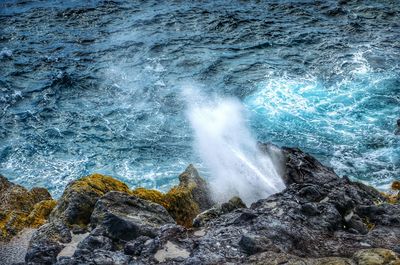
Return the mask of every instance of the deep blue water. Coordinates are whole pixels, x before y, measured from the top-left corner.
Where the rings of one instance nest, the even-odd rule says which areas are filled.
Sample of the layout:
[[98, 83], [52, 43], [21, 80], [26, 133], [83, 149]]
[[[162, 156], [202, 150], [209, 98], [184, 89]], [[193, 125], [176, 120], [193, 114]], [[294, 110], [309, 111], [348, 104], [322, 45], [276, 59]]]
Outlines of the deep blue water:
[[69, 181], [93, 172], [109, 174], [134, 186], [138, 185], [165, 190], [176, 182], [176, 176], [190, 163], [195, 163], [207, 174], [193, 146], [193, 134], [185, 113], [186, 104], [180, 91], [186, 86], [195, 87], [203, 93], [237, 97], [242, 101], [248, 113], [249, 124], [254, 135], [259, 140], [289, 146], [298, 146], [334, 168], [337, 173], [385, 188], [393, 179], [400, 179], [400, 137], [394, 134], [400, 113], [400, 1], [193, 1], [24, 1], [1, 0], [0, 9], [0, 173], [25, 186], [44, 185], [57, 197]]

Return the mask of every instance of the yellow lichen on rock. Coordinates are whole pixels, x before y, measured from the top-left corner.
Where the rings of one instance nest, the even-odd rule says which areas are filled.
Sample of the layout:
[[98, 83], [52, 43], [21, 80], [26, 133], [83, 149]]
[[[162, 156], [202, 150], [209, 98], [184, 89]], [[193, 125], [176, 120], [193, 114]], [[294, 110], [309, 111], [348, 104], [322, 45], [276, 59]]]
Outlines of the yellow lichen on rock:
[[150, 201], [161, 205], [165, 207], [163, 208], [167, 208], [165, 204], [164, 196], [166, 196], [164, 194], [157, 190], [152, 189], [148, 189], [140, 187], [132, 191], [132, 194], [142, 199]]
[[44, 200], [34, 205], [34, 207], [30, 214], [28, 216], [26, 221], [29, 226], [35, 228], [39, 227], [45, 223], [47, 219], [51, 212], [57, 204], [58, 203], [54, 200]]
[[138, 188], [131, 192], [140, 198], [154, 202], [159, 204], [166, 208], [169, 213], [177, 223], [186, 227], [191, 227], [193, 220], [200, 212], [210, 208], [212, 204], [209, 194], [207, 183], [199, 175], [196, 169], [190, 164], [187, 169], [179, 176], [180, 184], [172, 188], [165, 194], [162, 193], [156, 190], [150, 190], [143, 188]]
[[20, 211], [1, 211], [0, 214], [0, 241], [7, 240], [14, 236], [15, 235], [25, 227], [27, 226], [26, 224], [26, 220], [27, 214]]
[[67, 188], [66, 191], [69, 189], [75, 191], [80, 191], [94, 192], [102, 196], [109, 191], [116, 191], [125, 192], [129, 193], [130, 191], [127, 185], [120, 181], [109, 176], [103, 175], [96, 173], [87, 176], [72, 182]]
[[[4, 177], [0, 175], [0, 241], [10, 239], [25, 227], [36, 227], [44, 223], [50, 212], [54, 208], [55, 201], [51, 200], [51, 196], [47, 190], [43, 188], [32, 188], [30, 191], [23, 187], [10, 182]], [[46, 201], [53, 201], [50, 203]]]
[[165, 208], [178, 224], [188, 227], [192, 227], [192, 222], [194, 218], [199, 212], [199, 207], [193, 199], [190, 189], [183, 188], [183, 187], [178, 186], [172, 188], [166, 195], [156, 190], [147, 189], [143, 188], [138, 188], [132, 191], [132, 194], [138, 197], [161, 205]]
[[192, 227], [192, 222], [194, 218], [199, 212], [199, 207], [193, 199], [190, 189], [186, 189], [182, 187], [178, 186], [173, 188], [166, 194], [164, 194], [159, 191], [155, 190], [142, 188], [138, 188], [132, 191], [132, 194], [138, 197], [161, 205], [165, 208], [178, 224], [188, 227]]
[[24, 228], [35, 228], [39, 227], [45, 223], [50, 213], [57, 203], [55, 200], [46, 200], [36, 203], [30, 213], [24, 212], [20, 210], [11, 210], [0, 211], [0, 241], [9, 239], [16, 235], [20, 231]]
[[394, 181], [391, 185], [392, 192], [381, 192], [382, 196], [386, 199], [387, 202], [392, 204], [396, 204], [400, 202], [400, 181]]
[[164, 206], [177, 223], [186, 227], [191, 227], [194, 218], [200, 213], [200, 209], [198, 203], [194, 200], [191, 188], [179, 187], [180, 186], [172, 188], [165, 196], [164, 199], [165, 203]]
[[68, 225], [78, 225], [84, 227], [89, 223], [91, 214], [95, 204], [98, 199], [110, 191], [116, 191], [128, 193], [132, 193], [131, 192], [126, 184], [118, 180], [111, 177], [95, 173], [72, 182], [67, 186], [59, 201], [57, 206], [51, 214], [49, 219], [62, 219]]

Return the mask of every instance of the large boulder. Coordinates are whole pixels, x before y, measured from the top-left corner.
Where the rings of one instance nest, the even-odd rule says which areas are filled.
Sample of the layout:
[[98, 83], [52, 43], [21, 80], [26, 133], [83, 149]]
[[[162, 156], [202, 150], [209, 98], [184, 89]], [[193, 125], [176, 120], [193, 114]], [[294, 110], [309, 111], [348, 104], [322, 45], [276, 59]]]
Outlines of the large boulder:
[[117, 192], [110, 192], [98, 200], [92, 215], [90, 226], [94, 229], [102, 230], [102, 234], [114, 240], [120, 240], [129, 241], [141, 236], [156, 237], [159, 227], [165, 224], [174, 223], [175, 222], [163, 206], [125, 193]]
[[31, 265], [49, 265], [54, 264], [57, 260], [57, 256], [64, 247], [64, 244], [71, 242], [72, 236], [70, 230], [68, 226], [61, 222], [51, 222], [44, 225], [37, 230], [33, 235], [30, 241], [25, 259], [26, 262]]
[[47, 190], [43, 188], [33, 188], [29, 190], [19, 185], [10, 182], [4, 177], [0, 175], [0, 241], [9, 240], [25, 227], [30, 227], [35, 228], [40, 226], [45, 223], [48, 216], [56, 204]]
[[[93, 174], [86, 177], [71, 182], [66, 188], [57, 205], [49, 216], [49, 223], [41, 227], [34, 233], [29, 245], [25, 261], [31, 264], [53, 264], [57, 260], [57, 256], [65, 246], [71, 242], [73, 231], [85, 231], [86, 227], [89, 223], [95, 205], [98, 199], [110, 191], [119, 191], [129, 193], [130, 191], [127, 185], [111, 177], [98, 174]], [[42, 214], [42, 210], [39, 207], [32, 215], [34, 216]]]
[[[91, 231], [78, 245], [77, 249], [72, 256], [59, 258], [58, 264], [128, 264], [132, 257], [129, 255], [139, 250], [140, 246], [137, 242], [144, 244], [148, 241], [157, 236], [164, 225], [174, 225], [175, 222], [165, 209], [161, 205], [145, 200], [141, 199], [136, 196], [125, 193], [112, 191], [100, 198], [97, 202], [94, 209], [89, 226]], [[129, 249], [133, 249], [131, 253]]]
[[86, 177], [73, 181], [67, 186], [56, 207], [50, 216], [50, 220], [61, 220], [68, 225], [74, 225], [85, 226], [89, 223], [91, 214], [98, 199], [110, 191], [117, 191], [129, 193], [130, 191], [127, 185], [124, 183], [111, 177], [98, 174], [93, 174]]

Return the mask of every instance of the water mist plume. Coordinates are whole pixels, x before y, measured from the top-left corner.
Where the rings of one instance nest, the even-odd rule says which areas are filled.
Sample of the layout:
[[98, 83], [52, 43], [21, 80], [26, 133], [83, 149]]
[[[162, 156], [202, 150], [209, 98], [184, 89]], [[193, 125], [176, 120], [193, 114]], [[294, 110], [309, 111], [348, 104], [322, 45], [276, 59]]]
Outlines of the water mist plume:
[[248, 204], [272, 194], [281, 191], [284, 187], [283, 181], [277, 172], [282, 172], [268, 155], [263, 153], [258, 149], [256, 140], [252, 136], [247, 126], [245, 119], [243, 115], [244, 111], [243, 107], [238, 100], [230, 98], [224, 98], [206, 99], [197, 92], [189, 89], [184, 92], [189, 99], [188, 110], [188, 116], [195, 135], [195, 149], [199, 154], [205, 166], [210, 172], [210, 182], [215, 201], [222, 202], [226, 201], [233, 196], [239, 196]]

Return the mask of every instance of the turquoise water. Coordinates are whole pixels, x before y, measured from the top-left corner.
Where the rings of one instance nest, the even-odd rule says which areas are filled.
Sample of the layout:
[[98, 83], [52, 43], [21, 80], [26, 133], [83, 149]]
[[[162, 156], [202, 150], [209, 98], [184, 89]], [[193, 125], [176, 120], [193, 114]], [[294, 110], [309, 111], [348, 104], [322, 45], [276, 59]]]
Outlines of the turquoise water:
[[314, 77], [297, 78], [280, 77], [276, 78], [272, 77], [260, 86], [259, 90], [245, 99], [245, 104], [252, 113], [251, 122], [255, 131], [259, 131], [261, 139], [268, 139], [280, 145], [286, 145], [297, 146], [317, 156], [326, 164], [331, 166], [340, 175], [346, 175], [352, 178], [367, 181], [383, 188], [394, 178], [399, 177], [400, 153], [399, 136], [394, 134], [395, 121], [399, 112], [399, 84], [395, 74], [373, 73], [366, 67], [349, 74], [347, 79], [331, 83], [325, 83]]
[[395, 1], [289, 1], [203, 1], [194, 3], [174, 1], [67, 1], [5, 1], [0, 2], [0, 164], [0, 173], [25, 186], [44, 185], [57, 197], [69, 181], [94, 172], [108, 174], [127, 182], [131, 187], [139, 185], [165, 190], [177, 182], [176, 177], [189, 163], [193, 163], [209, 178], [210, 171], [204, 164], [194, 145], [194, 134], [187, 116], [187, 103], [181, 93], [187, 87], [193, 87], [205, 95], [220, 98], [233, 97], [242, 102], [251, 132], [257, 140], [288, 146], [297, 146], [312, 154], [340, 174], [385, 188], [394, 179], [400, 179], [400, 137], [395, 135], [396, 120], [400, 118], [400, 5]]

